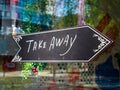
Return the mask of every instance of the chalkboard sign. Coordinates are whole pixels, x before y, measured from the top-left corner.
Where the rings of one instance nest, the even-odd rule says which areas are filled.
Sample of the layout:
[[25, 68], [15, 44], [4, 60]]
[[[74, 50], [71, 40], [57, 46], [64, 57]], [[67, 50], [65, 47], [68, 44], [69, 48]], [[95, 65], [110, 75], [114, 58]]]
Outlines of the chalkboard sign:
[[14, 39], [17, 43], [20, 49], [13, 59], [14, 62], [20, 62], [18, 61], [25, 62], [87, 62], [94, 58], [97, 55], [112, 42], [105, 36], [96, 30], [92, 28], [89, 26], [83, 26], [81, 27], [77, 27], [64, 29], [48, 31], [37, 33], [25, 35], [20, 35], [13, 37]]

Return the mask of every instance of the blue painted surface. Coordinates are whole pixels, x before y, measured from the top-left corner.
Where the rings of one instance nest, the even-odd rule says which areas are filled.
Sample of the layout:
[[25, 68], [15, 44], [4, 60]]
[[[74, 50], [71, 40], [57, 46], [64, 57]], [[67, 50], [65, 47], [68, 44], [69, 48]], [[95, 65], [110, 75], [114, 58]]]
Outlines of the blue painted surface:
[[96, 75], [97, 79], [96, 77], [96, 82], [98, 85], [100, 89], [105, 90], [120, 90], [120, 88], [119, 83], [120, 85], [119, 78], [119, 71], [113, 67], [112, 58], [113, 60], [112, 55], [110, 55], [107, 59], [105, 63], [101, 64], [98, 65], [95, 70], [96, 71]]

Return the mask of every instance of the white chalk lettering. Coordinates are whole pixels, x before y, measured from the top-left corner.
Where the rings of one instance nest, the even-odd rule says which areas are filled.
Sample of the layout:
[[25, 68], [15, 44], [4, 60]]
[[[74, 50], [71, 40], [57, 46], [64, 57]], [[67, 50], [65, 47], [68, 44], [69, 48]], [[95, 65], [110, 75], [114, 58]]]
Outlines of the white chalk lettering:
[[29, 44], [28, 48], [27, 53], [29, 53], [31, 45], [31, 43], [35, 40], [28, 40], [25, 42], [29, 42]]
[[63, 45], [64, 44], [67, 46], [69, 42], [69, 36], [68, 34], [65, 38]]
[[50, 52], [52, 48], [53, 49], [54, 49], [55, 41], [55, 37], [53, 37], [50, 44], [49, 49]]
[[61, 41], [60, 37], [58, 40], [56, 37], [56, 46], [61, 46], [63, 42], [64, 38], [63, 37]]
[[39, 42], [38, 49], [42, 48], [42, 44], [43, 40], [40, 40]]
[[44, 42], [43, 44], [43, 48], [46, 48], [46, 43], [48, 42]]
[[36, 41], [34, 43], [33, 50], [34, 52], [37, 48], [37, 42]]
[[77, 35], [75, 35], [74, 40], [71, 36], [70, 42], [70, 46], [67, 51], [62, 54], [60, 54], [58, 55], [63, 56], [67, 54], [71, 49], [77, 37]]
[[48, 42], [46, 42], [43, 40], [35, 40], [37, 41], [33, 40], [29, 40], [25, 41], [29, 44], [28, 45], [27, 53], [31, 52], [29, 51], [32, 50], [33, 52], [38, 50], [41, 49], [46, 49], [46, 48], [50, 51], [55, 49], [56, 48], [61, 47], [65, 47], [66, 48], [63, 53], [58, 54], [61, 56], [62, 56], [66, 55], [71, 49], [73, 46], [73, 45], [75, 42], [77, 38], [77, 34], [73, 36], [70, 36], [68, 33], [66, 36], [61, 38], [55, 38], [57, 37], [53, 36], [49, 44], [49, 47], [48, 44], [47, 46]]

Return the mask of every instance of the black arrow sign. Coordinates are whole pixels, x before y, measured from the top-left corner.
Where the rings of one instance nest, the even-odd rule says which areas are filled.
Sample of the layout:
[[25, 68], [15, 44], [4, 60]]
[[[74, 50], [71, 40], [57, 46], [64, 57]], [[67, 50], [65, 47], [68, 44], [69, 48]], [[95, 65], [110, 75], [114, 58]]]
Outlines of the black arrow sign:
[[110, 40], [105, 36], [96, 30], [88, 26], [83, 26], [81, 27], [69, 28], [65, 29], [48, 31], [44, 32], [37, 33], [25, 35], [20, 35], [13, 37], [14, 39], [17, 43], [20, 48], [18, 52], [13, 59], [14, 62], [20, 62], [18, 61], [25, 62], [87, 62], [94, 58], [97, 55], [113, 41]]

